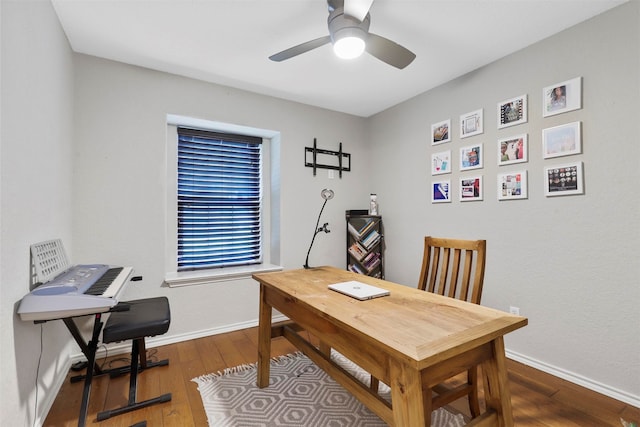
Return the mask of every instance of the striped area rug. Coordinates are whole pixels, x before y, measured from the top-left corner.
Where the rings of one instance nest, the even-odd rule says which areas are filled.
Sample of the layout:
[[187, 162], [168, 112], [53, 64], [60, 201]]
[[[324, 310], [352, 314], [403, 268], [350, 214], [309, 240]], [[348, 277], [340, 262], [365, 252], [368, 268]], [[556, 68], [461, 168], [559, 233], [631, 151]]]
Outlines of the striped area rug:
[[[259, 389], [256, 385], [256, 364], [248, 365], [228, 369], [223, 372], [201, 376], [192, 380], [197, 383], [210, 426], [217, 427], [375, 427], [387, 425], [305, 356], [299, 352], [271, 360], [270, 387]], [[464, 425], [465, 421], [462, 415], [455, 415], [440, 408], [432, 414], [432, 427], [459, 427]], [[337, 352], [333, 352], [331, 357], [362, 381], [368, 383], [369, 375]], [[380, 393], [388, 400], [389, 390], [384, 384], [380, 384]]]

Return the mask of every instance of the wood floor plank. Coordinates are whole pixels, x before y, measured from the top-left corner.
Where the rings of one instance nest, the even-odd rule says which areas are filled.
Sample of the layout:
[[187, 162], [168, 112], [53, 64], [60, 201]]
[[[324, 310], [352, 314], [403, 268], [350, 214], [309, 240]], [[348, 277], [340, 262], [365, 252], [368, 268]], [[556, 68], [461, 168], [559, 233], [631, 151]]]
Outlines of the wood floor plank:
[[225, 362], [214, 340], [213, 340], [208, 337], [195, 340], [200, 358], [206, 371], [205, 373], [214, 373], [223, 370], [226, 366]]
[[[150, 397], [168, 392], [172, 392], [172, 401], [123, 415], [98, 423], [96, 419], [97, 413], [107, 407], [118, 406], [124, 403], [128, 394], [128, 375], [119, 378], [99, 377], [94, 380], [89, 408], [88, 426], [111, 427], [124, 427], [146, 419], [150, 427], [191, 426], [207, 426], [207, 419], [196, 384], [190, 380], [197, 376], [220, 371], [243, 364], [255, 363], [257, 359], [257, 328], [206, 337], [175, 344], [149, 349], [149, 355], [156, 360], [169, 358], [169, 366], [148, 369], [139, 376], [139, 397]], [[640, 409], [599, 394], [515, 361], [508, 360], [507, 364], [515, 426], [522, 427], [621, 427], [620, 418], [638, 423], [640, 419]], [[44, 427], [76, 427], [83, 383], [71, 384], [67, 379], [58, 394], [44, 423]], [[296, 348], [283, 337], [272, 340], [272, 357], [295, 352]], [[469, 410], [466, 401], [461, 400], [454, 403], [450, 409], [468, 415]], [[107, 363], [129, 363], [128, 360], [116, 362], [121, 356], [108, 358]]]

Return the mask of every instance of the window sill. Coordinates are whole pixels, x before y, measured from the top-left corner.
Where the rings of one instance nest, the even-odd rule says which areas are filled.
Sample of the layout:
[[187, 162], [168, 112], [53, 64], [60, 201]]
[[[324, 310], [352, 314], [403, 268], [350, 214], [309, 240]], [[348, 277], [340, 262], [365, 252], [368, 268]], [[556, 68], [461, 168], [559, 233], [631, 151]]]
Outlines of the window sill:
[[208, 284], [218, 282], [250, 278], [253, 273], [261, 273], [275, 271], [280, 271], [284, 268], [280, 266], [271, 264], [254, 265], [207, 270], [183, 272], [177, 272], [167, 273], [164, 281], [170, 288], [187, 286]]

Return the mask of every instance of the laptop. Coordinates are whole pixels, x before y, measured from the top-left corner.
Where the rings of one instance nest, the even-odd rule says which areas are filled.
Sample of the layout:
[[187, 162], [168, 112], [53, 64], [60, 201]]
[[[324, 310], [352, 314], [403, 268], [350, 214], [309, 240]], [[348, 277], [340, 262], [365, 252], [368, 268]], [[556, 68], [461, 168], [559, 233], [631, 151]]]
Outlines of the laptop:
[[328, 288], [332, 290], [349, 296], [359, 300], [366, 300], [386, 296], [390, 294], [388, 290], [380, 288], [356, 281], [348, 281], [329, 285]]

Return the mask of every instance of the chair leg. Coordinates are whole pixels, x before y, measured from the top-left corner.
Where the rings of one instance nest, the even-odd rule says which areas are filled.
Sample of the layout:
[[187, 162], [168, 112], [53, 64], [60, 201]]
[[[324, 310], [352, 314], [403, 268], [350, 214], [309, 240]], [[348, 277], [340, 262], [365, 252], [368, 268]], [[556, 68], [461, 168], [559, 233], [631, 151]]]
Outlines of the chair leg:
[[478, 393], [479, 389], [478, 388], [478, 372], [479, 366], [474, 366], [468, 370], [467, 374], [468, 378], [468, 382], [471, 386], [472, 390], [468, 396], [469, 405], [470, 411], [472, 418], [480, 416], [480, 407]]
[[137, 344], [137, 348], [139, 357], [140, 365], [140, 369], [143, 370], [148, 368], [147, 361], [146, 351], [146, 347], [144, 338], [139, 338], [141, 339], [134, 340], [134, 344], [133, 345]]
[[[137, 378], [139, 371], [139, 363], [141, 368], [149, 365], [146, 362], [146, 354], [144, 338], [133, 339], [131, 358], [129, 391], [128, 404], [122, 407], [110, 410], [99, 412], [97, 416], [97, 421], [102, 421], [115, 416], [156, 404], [170, 401], [172, 397], [171, 392], [157, 397], [140, 402], [136, 402], [137, 388]], [[166, 359], [164, 362], [168, 362]], [[140, 363], [143, 359], [144, 361]]]

